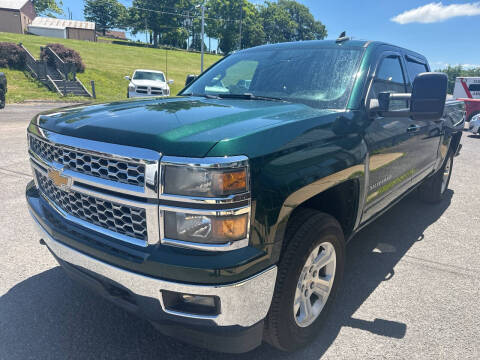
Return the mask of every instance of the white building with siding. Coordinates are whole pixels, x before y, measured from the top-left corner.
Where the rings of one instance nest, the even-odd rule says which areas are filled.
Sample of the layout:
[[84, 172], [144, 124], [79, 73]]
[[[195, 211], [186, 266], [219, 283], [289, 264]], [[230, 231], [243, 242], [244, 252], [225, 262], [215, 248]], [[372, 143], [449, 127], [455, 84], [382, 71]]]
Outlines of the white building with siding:
[[29, 33], [36, 35], [50, 37], [69, 39], [74, 39], [92, 41], [96, 41], [95, 23], [91, 22], [72, 20], [60, 19], [45, 17], [36, 17], [28, 27]]

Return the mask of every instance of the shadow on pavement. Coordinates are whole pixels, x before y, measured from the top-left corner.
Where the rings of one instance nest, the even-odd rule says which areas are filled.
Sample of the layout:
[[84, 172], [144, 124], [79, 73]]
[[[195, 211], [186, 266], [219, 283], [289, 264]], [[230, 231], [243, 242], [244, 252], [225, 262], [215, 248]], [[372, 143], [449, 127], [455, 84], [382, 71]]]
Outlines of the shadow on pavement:
[[317, 341], [308, 347], [292, 354], [282, 353], [265, 344], [249, 353], [236, 356], [214, 353], [184, 344], [161, 335], [148, 323], [118, 308], [68, 279], [61, 268], [57, 267], [32, 277], [15, 286], [0, 299], [0, 358], [10, 359], [43, 358], [56, 359], [84, 359], [89, 358], [130, 359], [229, 359], [286, 358], [319, 359], [334, 341], [342, 327], [349, 327], [396, 339], [403, 338], [408, 330], [408, 324], [399, 323], [392, 319], [383, 319], [380, 313], [373, 322], [351, 317], [362, 304], [382, 282], [388, 281], [395, 276], [394, 267], [417, 241], [423, 241], [423, 231], [438, 219], [449, 206], [453, 191], [449, 190], [445, 200], [437, 205], [427, 205], [419, 202], [411, 195], [357, 235], [347, 247], [347, 266], [343, 285], [331, 314]]

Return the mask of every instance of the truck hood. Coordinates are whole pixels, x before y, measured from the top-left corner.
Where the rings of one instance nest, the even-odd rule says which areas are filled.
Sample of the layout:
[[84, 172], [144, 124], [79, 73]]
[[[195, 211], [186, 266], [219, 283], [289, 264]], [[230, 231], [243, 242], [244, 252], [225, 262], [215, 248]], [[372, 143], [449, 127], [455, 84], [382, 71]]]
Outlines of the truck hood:
[[88, 106], [78, 106], [60, 109], [40, 114], [32, 120], [41, 128], [64, 135], [104, 142], [150, 149], [166, 155], [192, 157], [203, 157], [219, 142], [247, 136], [270, 127], [278, 127], [284, 123], [302, 119], [317, 117], [332, 111], [314, 109], [305, 105], [280, 102], [249, 100], [222, 100], [188, 97], [189, 98], [145, 99]]
[[164, 88], [167, 86], [166, 82], [150, 80], [131, 80], [131, 84], [132, 84], [135, 86], [140, 86], [155, 87]]

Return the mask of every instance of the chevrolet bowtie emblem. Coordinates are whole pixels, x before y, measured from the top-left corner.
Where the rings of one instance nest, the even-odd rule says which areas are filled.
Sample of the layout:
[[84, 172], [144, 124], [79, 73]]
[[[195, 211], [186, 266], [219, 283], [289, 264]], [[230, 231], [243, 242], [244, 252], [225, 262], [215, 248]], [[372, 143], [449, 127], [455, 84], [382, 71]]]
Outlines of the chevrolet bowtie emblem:
[[64, 190], [67, 190], [70, 186], [70, 178], [66, 176], [62, 175], [62, 172], [58, 170], [50, 169], [48, 172], [48, 177], [55, 185], [56, 186]]

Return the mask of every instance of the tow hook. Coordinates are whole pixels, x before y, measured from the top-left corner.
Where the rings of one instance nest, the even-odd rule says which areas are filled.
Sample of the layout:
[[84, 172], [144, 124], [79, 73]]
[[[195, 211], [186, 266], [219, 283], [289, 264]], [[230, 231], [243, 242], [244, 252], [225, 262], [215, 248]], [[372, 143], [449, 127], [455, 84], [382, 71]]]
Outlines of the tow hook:
[[42, 239], [39, 240], [40, 245], [46, 245], [45, 241]]

